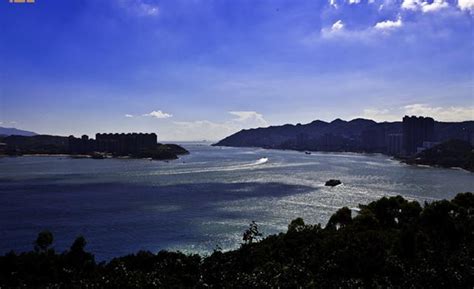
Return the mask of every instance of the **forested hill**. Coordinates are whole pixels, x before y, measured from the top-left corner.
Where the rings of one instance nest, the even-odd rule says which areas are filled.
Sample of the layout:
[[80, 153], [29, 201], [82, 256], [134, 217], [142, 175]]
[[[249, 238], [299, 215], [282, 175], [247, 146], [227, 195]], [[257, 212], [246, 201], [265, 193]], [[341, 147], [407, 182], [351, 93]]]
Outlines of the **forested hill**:
[[[402, 133], [402, 122], [386, 122], [378, 123], [372, 120], [358, 118], [350, 121], [346, 121], [339, 119], [329, 122], [317, 120], [307, 124], [299, 124], [295, 125], [287, 124], [280, 126], [272, 126], [264, 128], [259, 128], [243, 130], [225, 138], [213, 145], [220, 146], [247, 147], [256, 147], [284, 149], [331, 151], [350, 151], [385, 152], [386, 148], [386, 138], [388, 134]], [[463, 122], [435, 122], [434, 130], [435, 136], [435, 141], [442, 142], [451, 139], [468, 139], [470, 134], [474, 133], [474, 121], [465, 121]]]
[[474, 147], [468, 142], [457, 140], [452, 140], [445, 142], [424, 151], [416, 155], [415, 157], [407, 159], [405, 163], [445, 167], [458, 167], [469, 171], [474, 172]]

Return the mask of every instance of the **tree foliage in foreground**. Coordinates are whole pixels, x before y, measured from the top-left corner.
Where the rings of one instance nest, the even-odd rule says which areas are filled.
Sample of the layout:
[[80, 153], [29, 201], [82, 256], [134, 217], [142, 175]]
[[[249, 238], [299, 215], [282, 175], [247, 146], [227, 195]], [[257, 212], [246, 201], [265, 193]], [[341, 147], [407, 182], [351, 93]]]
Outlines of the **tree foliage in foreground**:
[[51, 246], [54, 237], [49, 232], [41, 232], [34, 244], [35, 250], [17, 255], [13, 251], [0, 257], [0, 288], [199, 288], [472, 288], [474, 281], [474, 195], [470, 193], [459, 194], [451, 201], [443, 200], [433, 202], [422, 207], [419, 203], [407, 201], [400, 196], [380, 199], [367, 205], [359, 205], [360, 212], [356, 214], [345, 207], [333, 214], [325, 228], [319, 225], [307, 225], [300, 217], [289, 224], [287, 232], [269, 236], [258, 241], [260, 235], [256, 223], [252, 223], [244, 238], [245, 243], [237, 250], [226, 252], [216, 251], [208, 257], [163, 251], [156, 254], [144, 251], [114, 259], [107, 263], [97, 263], [93, 255], [85, 251], [86, 241], [83, 237], [77, 238], [68, 251], [58, 254]]

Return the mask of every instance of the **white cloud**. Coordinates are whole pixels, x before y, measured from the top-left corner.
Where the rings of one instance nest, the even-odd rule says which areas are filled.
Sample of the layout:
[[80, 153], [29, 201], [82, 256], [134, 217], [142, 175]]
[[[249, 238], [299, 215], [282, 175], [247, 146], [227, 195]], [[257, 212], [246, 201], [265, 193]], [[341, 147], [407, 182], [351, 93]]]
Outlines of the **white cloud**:
[[125, 117], [128, 118], [133, 118], [134, 116], [130, 114], [125, 114]]
[[139, 6], [140, 11], [145, 15], [152, 16], [154, 16], [158, 15], [159, 11], [159, 7], [156, 5], [154, 5], [143, 3], [142, 2]]
[[[370, 42], [374, 40], [378, 33], [396, 29], [402, 27], [404, 23], [400, 15], [396, 21], [390, 20], [382, 21], [375, 24], [374, 26], [363, 29], [346, 29], [345, 23], [341, 20], [336, 21], [330, 28], [328, 27], [321, 29], [320, 36], [324, 39], [337, 39], [342, 38], [347, 39], [351, 39], [359, 41]], [[305, 41], [310, 43], [315, 40], [313, 36]]]
[[331, 30], [334, 31], [338, 31], [343, 29], [344, 27], [344, 23], [341, 21], [343, 20], [339, 20], [337, 21], [332, 25]]
[[[328, 0], [328, 4], [333, 7], [337, 9], [341, 5], [349, 5], [360, 4], [366, 2], [370, 4], [374, 4], [377, 1], [382, 1], [380, 0], [368, 0], [363, 2], [362, 0]], [[384, 3], [394, 1], [392, 0], [383, 0]]]
[[363, 118], [372, 119], [376, 121], [401, 121], [404, 115], [410, 115], [431, 117], [438, 121], [459, 121], [474, 120], [474, 106], [468, 107], [452, 106], [446, 107], [436, 106], [432, 106], [424, 104], [412, 104], [394, 109], [376, 108], [370, 108], [364, 109], [362, 115], [356, 116]]
[[422, 7], [422, 11], [425, 12], [432, 12], [449, 7], [449, 4], [444, 0], [435, 0], [431, 3], [424, 2]]
[[242, 129], [268, 126], [267, 122], [260, 113], [253, 111], [232, 111], [228, 113], [238, 117], [226, 121], [216, 122], [207, 120], [187, 121], [178, 121], [172, 122], [180, 128], [176, 129], [174, 133], [177, 139], [197, 139], [218, 140], [228, 136]]
[[[458, 8], [474, 12], [474, 0], [367, 0], [363, 1], [353, 0], [328, 0], [326, 8], [330, 9], [325, 12], [323, 19], [323, 26], [319, 32], [313, 32], [303, 39], [303, 43], [313, 45], [320, 40], [337, 40], [344, 39], [360, 41], [371, 43], [378, 41], [379, 37], [385, 35], [389, 32], [399, 28], [400, 33], [406, 33], [405, 41], [411, 41], [409, 38], [419, 32], [414, 30], [415, 24], [420, 24], [419, 27], [424, 26], [429, 29], [436, 26], [432, 24], [434, 19], [423, 17], [414, 17], [406, 10], [410, 10], [425, 14], [431, 14], [434, 12], [445, 13], [450, 17], [459, 17], [462, 13], [454, 13]], [[367, 9], [372, 13], [363, 20], [362, 19], [355, 21], [354, 16], [359, 14], [353, 12], [356, 8], [354, 4], [358, 4], [363, 9]], [[437, 27], [436, 31], [427, 31], [425, 34], [433, 33], [430, 35], [437, 36], [446, 35], [450, 33], [449, 29], [438, 29]], [[397, 19], [389, 18], [380, 21], [381, 15], [398, 15]], [[332, 20], [332, 22], [325, 22], [328, 20]], [[337, 7], [337, 10], [330, 8]]]
[[[414, 11], [420, 10], [425, 13], [428, 12], [433, 12], [449, 7], [449, 5], [446, 0], [435, 0], [431, 2], [420, 0], [404, 0], [402, 3], [401, 7], [405, 9], [412, 10], [416, 10]], [[466, 0], [469, 1], [473, 1], [471, 0]]]
[[338, 4], [337, 4], [336, 0], [329, 0], [329, 5], [337, 9], [338, 8]]
[[229, 113], [238, 117], [239, 118], [233, 119], [234, 121], [243, 123], [248, 122], [253, 122], [260, 125], [265, 126], [267, 125], [267, 121], [263, 118], [263, 115], [254, 111], [230, 111]]
[[185, 140], [209, 140], [216, 141], [234, 133], [238, 131], [239, 129], [230, 125], [226, 123], [213, 122], [208, 120], [198, 120], [196, 121], [180, 121], [172, 122], [179, 127], [174, 130], [173, 134], [176, 139]]
[[357, 116], [361, 118], [371, 119], [379, 122], [388, 121], [400, 121], [402, 117], [400, 113], [394, 113], [390, 110], [388, 109], [384, 109], [368, 108], [363, 110], [363, 114], [361, 116]]
[[432, 107], [428, 105], [424, 104], [412, 104], [404, 107], [406, 114], [413, 115], [428, 116], [432, 117], [437, 120], [442, 121], [457, 121], [474, 120], [474, 106], [458, 107], [453, 106], [449, 107]]
[[156, 110], [158, 111], [153, 111], [147, 114], [143, 114], [143, 116], [152, 117], [159, 119], [163, 119], [172, 117], [172, 114], [167, 113], [160, 111], [162, 110]]
[[465, 10], [474, 11], [474, 0], [459, 0], [458, 2], [458, 6], [461, 10]]
[[0, 125], [7, 125], [7, 123], [11, 125], [14, 125], [18, 123], [15, 121], [9, 121], [3, 122], [5, 121], [0, 121]]
[[421, 5], [422, 0], [404, 0], [402, 3], [401, 7], [405, 9], [412, 10], [418, 10], [420, 5]]
[[120, 6], [124, 9], [136, 15], [141, 16], [156, 16], [158, 15], [160, 10], [158, 5], [143, 1], [144, 0], [120, 0]]
[[340, 35], [339, 36], [343, 35], [345, 25], [342, 20], [338, 20], [331, 25], [331, 27], [322, 28], [321, 31], [321, 36], [325, 38], [329, 38]]
[[403, 24], [401, 17], [398, 17], [397, 21], [388, 20], [376, 23], [374, 27], [375, 29], [384, 30], [398, 28], [402, 26]]

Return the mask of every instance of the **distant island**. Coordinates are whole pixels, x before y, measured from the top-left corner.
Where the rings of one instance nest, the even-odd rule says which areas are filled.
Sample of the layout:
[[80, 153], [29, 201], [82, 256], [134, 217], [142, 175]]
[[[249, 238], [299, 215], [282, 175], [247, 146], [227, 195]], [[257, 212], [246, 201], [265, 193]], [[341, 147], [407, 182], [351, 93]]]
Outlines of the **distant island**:
[[[472, 171], [472, 161], [474, 138], [474, 121], [454, 122], [439, 122], [427, 117], [405, 116], [401, 122], [384, 122], [378, 123], [372, 120], [364, 119], [356, 119], [349, 121], [339, 119], [329, 122], [317, 120], [307, 124], [287, 125], [242, 130], [217, 142], [213, 146], [250, 147], [257, 147], [273, 149], [285, 149], [301, 151], [380, 153], [385, 154], [399, 158], [411, 164], [423, 164], [461, 167]], [[446, 143], [441, 148], [451, 145], [452, 139], [464, 144], [455, 148], [462, 148], [457, 157], [453, 158], [452, 154], [457, 149], [449, 151], [443, 148], [435, 158], [433, 153], [420, 154], [424, 151]], [[451, 153], [449, 162], [442, 156], [446, 153]], [[438, 162], [439, 157], [446, 160]], [[430, 161], [422, 161], [430, 157]], [[471, 159], [471, 164], [466, 163]]]
[[67, 137], [46, 135], [37, 135], [29, 136], [13, 135], [0, 137], [0, 155], [15, 156], [26, 155], [69, 155], [73, 157], [80, 158], [86, 157], [90, 158], [101, 159], [112, 157], [143, 158], [150, 158], [156, 160], [168, 160], [177, 159], [179, 155], [188, 154], [187, 150], [176, 144], [162, 144], [157, 142], [157, 135], [153, 133], [102, 134], [98, 133], [95, 139], [90, 139], [86, 134], [79, 138], [72, 136]]
[[460, 193], [452, 200], [441, 200], [421, 205], [415, 201], [409, 201], [400, 196], [383, 198], [352, 210], [347, 207], [340, 208], [330, 218], [325, 227], [320, 224], [306, 224], [300, 217], [291, 221], [286, 232], [263, 237], [264, 228], [259, 227], [258, 222], [251, 222], [248, 229], [242, 233], [242, 243], [239, 249], [223, 252], [218, 248], [209, 256], [166, 251], [154, 252], [142, 251], [103, 262], [96, 261], [93, 254], [86, 250], [86, 239], [79, 235], [69, 249], [61, 253], [54, 249], [54, 235], [48, 231], [40, 232], [33, 244], [34, 250], [22, 253], [12, 251], [0, 257], [0, 288], [7, 288], [472, 288], [473, 228], [474, 195], [470, 193]]

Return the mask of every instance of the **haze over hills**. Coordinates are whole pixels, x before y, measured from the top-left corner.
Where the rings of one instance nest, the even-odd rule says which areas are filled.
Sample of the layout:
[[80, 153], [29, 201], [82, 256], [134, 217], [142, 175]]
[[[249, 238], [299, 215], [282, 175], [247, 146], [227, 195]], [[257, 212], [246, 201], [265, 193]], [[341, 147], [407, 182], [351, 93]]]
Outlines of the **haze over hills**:
[[[259, 128], [242, 130], [214, 144], [216, 146], [255, 147], [282, 149], [310, 150], [319, 151], [349, 151], [378, 152], [385, 153], [387, 148], [387, 136], [402, 133], [402, 122], [384, 122], [378, 123], [372, 120], [359, 118], [348, 121], [337, 119], [331, 122], [316, 120], [307, 124], [287, 124], [279, 126], [272, 126], [264, 128]], [[453, 139], [458, 139], [470, 141], [474, 132], [474, 121], [454, 122], [436, 122], [434, 124], [434, 141], [441, 142]]]
[[0, 135], [7, 136], [13, 135], [28, 136], [32, 136], [37, 135], [37, 133], [30, 131], [22, 130], [14, 128], [10, 128], [0, 127]]

